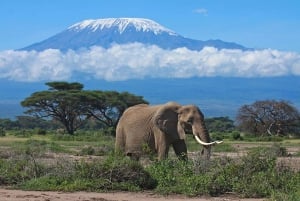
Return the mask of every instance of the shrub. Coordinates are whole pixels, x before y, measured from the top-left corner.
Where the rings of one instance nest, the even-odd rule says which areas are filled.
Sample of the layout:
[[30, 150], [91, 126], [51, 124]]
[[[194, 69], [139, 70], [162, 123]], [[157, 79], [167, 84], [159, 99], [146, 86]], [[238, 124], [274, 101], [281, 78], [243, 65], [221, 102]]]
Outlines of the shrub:
[[42, 173], [44, 169], [44, 168], [41, 164], [37, 163], [32, 163], [32, 161], [27, 159], [28, 158], [13, 158], [9, 159], [0, 159], [0, 185], [12, 185], [27, 181], [28, 180], [39, 177]]
[[279, 191], [280, 192], [276, 191], [273, 191], [270, 198], [270, 201], [299, 201], [300, 195], [300, 187], [298, 184], [298, 190], [291, 192], [286, 193]]
[[[281, 150], [280, 145], [276, 144], [268, 148], [261, 148], [252, 150], [246, 155], [237, 159], [231, 159], [226, 157], [218, 158], [213, 158], [208, 161], [201, 158], [196, 158], [185, 161], [174, 159], [152, 162], [145, 167], [139, 163], [121, 155], [111, 154], [102, 160], [75, 161], [71, 159], [60, 158], [51, 163], [43, 163], [38, 159], [44, 152], [48, 150], [52, 143], [36, 140], [27, 140], [21, 152], [4, 159], [0, 159], [0, 185], [15, 185], [23, 189], [30, 190], [89, 191], [123, 190], [132, 191], [148, 189], [155, 189], [156, 193], [167, 194], [177, 193], [191, 196], [204, 195], [218, 196], [229, 192], [233, 192], [243, 197], [269, 197], [274, 200], [288, 200], [292, 201], [299, 196], [300, 182], [300, 172], [294, 172], [284, 166], [280, 166], [276, 165], [277, 150]], [[87, 151], [94, 150], [93, 147], [87, 147]]]
[[0, 137], [2, 137], [6, 135], [5, 130], [3, 127], [0, 127]]
[[289, 169], [285, 167], [280, 169], [276, 166], [276, 157], [271, 148], [265, 149], [253, 150], [247, 155], [242, 157], [238, 160], [235, 160], [227, 158], [218, 158], [207, 161], [199, 159], [192, 161], [186, 162], [175, 160], [160, 161], [148, 167], [147, 169], [150, 173], [152, 177], [158, 181], [158, 185], [156, 191], [163, 194], [178, 193], [195, 196], [198, 195], [208, 194], [214, 196], [220, 195], [229, 192], [234, 192], [243, 197], [269, 197], [274, 191], [281, 192], [292, 192], [299, 187], [300, 179], [298, 172], [298, 176]]
[[224, 139], [224, 137], [223, 133], [219, 132], [212, 132], [211, 135], [212, 139], [216, 140], [220, 140], [219, 141]]
[[243, 137], [239, 134], [241, 133], [237, 131], [233, 131], [231, 134], [231, 138], [234, 140], [243, 140]]
[[37, 128], [37, 134], [40, 135], [46, 135], [47, 133], [47, 131], [43, 129], [39, 128], [38, 130]]
[[166, 159], [168, 160], [159, 161], [148, 167], [147, 169], [152, 177], [156, 180], [157, 180], [158, 185], [156, 189], [157, 192], [164, 194], [176, 193], [180, 193], [189, 192], [186, 194], [195, 194], [195, 186], [191, 185], [186, 185], [186, 183], [190, 183], [191, 184], [195, 178], [193, 176], [194, 172], [194, 168], [192, 163], [190, 162], [186, 162], [178, 160]]
[[89, 146], [84, 146], [86, 147], [83, 147], [80, 153], [80, 155], [94, 155], [95, 153], [95, 149], [93, 147]]
[[225, 143], [221, 143], [223, 144], [220, 144], [216, 146], [213, 147], [213, 152], [236, 152], [236, 148], [234, 148], [231, 144]]
[[278, 143], [274, 143], [269, 147], [256, 147], [252, 148], [250, 152], [253, 154], [254, 153], [255, 153], [267, 156], [276, 158], [277, 157], [281, 157], [288, 156], [288, 153], [286, 148], [281, 146], [282, 145]]
[[[61, 190], [65, 191], [84, 190], [92, 191], [115, 190], [129, 190], [152, 189], [156, 186], [156, 181], [150, 177], [150, 174], [144, 170], [144, 169], [137, 161], [133, 161], [125, 157], [111, 155], [103, 161], [99, 161], [97, 160], [88, 162], [82, 161], [77, 162], [65, 160], [60, 161], [53, 167], [49, 168], [47, 174], [36, 179], [25, 182], [20, 186], [28, 190]], [[49, 189], [45, 188], [49, 186]]]

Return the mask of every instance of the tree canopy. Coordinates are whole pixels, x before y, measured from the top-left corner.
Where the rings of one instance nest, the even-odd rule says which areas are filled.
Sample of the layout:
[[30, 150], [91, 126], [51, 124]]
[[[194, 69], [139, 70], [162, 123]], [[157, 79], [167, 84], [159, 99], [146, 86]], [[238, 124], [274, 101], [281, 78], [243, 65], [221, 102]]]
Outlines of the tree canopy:
[[205, 119], [205, 123], [207, 127], [210, 132], [230, 132], [234, 130], [235, 128], [234, 121], [232, 120], [228, 117], [212, 117], [214, 118], [209, 118]]
[[120, 93], [115, 91], [102, 91], [96, 90], [98, 91], [89, 91], [86, 97], [86, 102], [88, 102], [87, 107], [87, 114], [92, 117], [96, 119], [105, 125], [109, 127], [116, 127], [117, 124], [120, 118], [123, 113], [127, 108], [137, 104], [144, 103], [149, 103], [144, 100], [142, 96], [138, 96], [131, 94], [127, 92]]
[[141, 103], [148, 103], [140, 96], [136, 96], [127, 92], [121, 93], [114, 91], [87, 90], [83, 90], [83, 85], [76, 82], [72, 83], [64, 82], [49, 82], [45, 84], [49, 86], [49, 90], [36, 92], [21, 102], [21, 106], [29, 108], [26, 112], [28, 114], [34, 115], [41, 118], [52, 118], [62, 123], [68, 133], [72, 134], [87, 120], [92, 117], [107, 126], [115, 126], [125, 109], [133, 105]]
[[237, 116], [237, 122], [240, 129], [246, 132], [251, 133], [257, 135], [280, 135], [295, 134], [299, 134], [300, 128], [300, 115], [298, 110], [289, 103], [285, 101], [265, 100], [263, 101], [257, 101], [250, 105], [243, 105], [239, 110]]

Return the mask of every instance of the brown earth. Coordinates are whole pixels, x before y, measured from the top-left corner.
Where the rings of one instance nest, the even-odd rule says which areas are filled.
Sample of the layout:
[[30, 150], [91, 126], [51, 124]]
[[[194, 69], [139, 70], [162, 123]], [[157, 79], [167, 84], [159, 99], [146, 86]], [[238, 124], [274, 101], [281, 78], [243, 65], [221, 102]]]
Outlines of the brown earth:
[[12, 190], [8, 189], [0, 188], [0, 200], [3, 201], [131, 201], [135, 200], [140, 201], [163, 201], [167, 200], [174, 201], [182, 201], [180, 200], [189, 201], [250, 201], [263, 201], [266, 199], [256, 199], [252, 198], [242, 199], [231, 195], [227, 195], [223, 197], [192, 197], [194, 198], [178, 195], [162, 196], [154, 194], [150, 192], [139, 192], [141, 193], [123, 192], [100, 193], [92, 192], [75, 192], [69, 193], [65, 192], [33, 191]]

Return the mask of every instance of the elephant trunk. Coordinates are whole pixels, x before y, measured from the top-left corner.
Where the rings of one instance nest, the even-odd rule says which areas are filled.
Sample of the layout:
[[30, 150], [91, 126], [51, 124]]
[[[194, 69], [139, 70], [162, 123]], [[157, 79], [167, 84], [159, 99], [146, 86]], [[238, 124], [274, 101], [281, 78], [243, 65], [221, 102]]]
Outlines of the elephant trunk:
[[210, 139], [209, 133], [204, 123], [198, 123], [200, 124], [196, 124], [192, 125], [192, 130], [196, 140], [199, 144], [203, 145], [204, 149], [202, 150], [202, 154], [204, 155], [206, 159], [209, 159], [211, 154], [211, 145], [215, 144], [217, 142], [211, 142], [211, 137]]

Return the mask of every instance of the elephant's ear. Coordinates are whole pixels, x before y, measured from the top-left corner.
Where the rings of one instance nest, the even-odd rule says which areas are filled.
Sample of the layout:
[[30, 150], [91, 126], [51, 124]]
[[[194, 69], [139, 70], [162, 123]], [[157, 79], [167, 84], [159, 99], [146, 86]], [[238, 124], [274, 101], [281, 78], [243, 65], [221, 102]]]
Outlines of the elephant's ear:
[[158, 109], [158, 110], [154, 116], [154, 124], [164, 133], [171, 136], [174, 139], [185, 139], [185, 134], [184, 130], [181, 126], [178, 121], [178, 110], [181, 106], [179, 104], [173, 103], [169, 103], [165, 105], [164, 105]]

